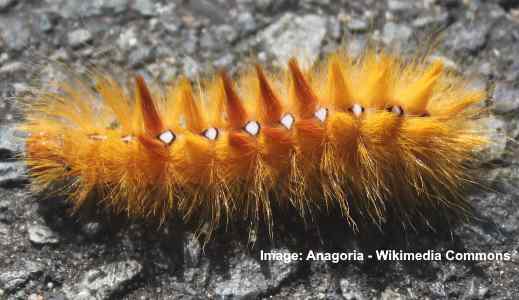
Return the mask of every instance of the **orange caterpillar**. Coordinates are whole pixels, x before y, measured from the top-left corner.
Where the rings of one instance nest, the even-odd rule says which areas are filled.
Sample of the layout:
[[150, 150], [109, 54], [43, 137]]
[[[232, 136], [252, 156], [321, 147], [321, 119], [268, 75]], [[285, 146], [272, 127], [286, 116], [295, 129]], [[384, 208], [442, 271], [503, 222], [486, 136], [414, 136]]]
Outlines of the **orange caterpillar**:
[[467, 80], [445, 69], [441, 59], [430, 62], [424, 58], [407, 59], [383, 51], [367, 50], [356, 59], [342, 52], [333, 53], [320, 65], [309, 70], [302, 70], [294, 58], [289, 61], [287, 70], [275, 74], [267, 73], [258, 65], [243, 74], [235, 82], [223, 71], [194, 91], [188, 79], [182, 78], [162, 91], [150, 90], [142, 77], [138, 76], [129, 87], [123, 86], [114, 78], [94, 73], [91, 82], [58, 81], [57, 89], [41, 91], [28, 103], [24, 128], [28, 133], [26, 159], [35, 187], [44, 188], [55, 183], [67, 183], [63, 191], [77, 209], [92, 199], [100, 206], [134, 217], [148, 217], [163, 220], [172, 215], [213, 227], [229, 220], [244, 219], [252, 224], [260, 222], [274, 223], [272, 209], [293, 209], [305, 218], [317, 211], [339, 210], [345, 220], [355, 227], [357, 216], [380, 224], [390, 211], [395, 211], [405, 219], [424, 214], [427, 210], [463, 212], [468, 205], [460, 194], [464, 185], [470, 181], [466, 164], [487, 141], [478, 126], [481, 108], [476, 105], [486, 98], [486, 91], [470, 88]]

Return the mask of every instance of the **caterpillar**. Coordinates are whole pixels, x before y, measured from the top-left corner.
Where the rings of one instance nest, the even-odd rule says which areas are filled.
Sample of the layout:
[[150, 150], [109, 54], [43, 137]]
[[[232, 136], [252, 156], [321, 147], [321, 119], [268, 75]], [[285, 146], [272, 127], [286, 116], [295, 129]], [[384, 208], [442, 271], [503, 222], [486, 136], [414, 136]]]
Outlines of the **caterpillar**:
[[138, 75], [124, 83], [114, 76], [92, 71], [86, 80], [63, 79], [41, 89], [26, 101], [23, 130], [27, 132], [25, 160], [35, 189], [56, 189], [66, 195], [76, 211], [91, 202], [114, 213], [164, 221], [173, 216], [213, 228], [238, 218], [255, 225], [262, 221], [272, 227], [274, 209], [291, 211], [309, 221], [314, 213], [337, 212], [354, 229], [360, 218], [376, 224], [383, 223], [389, 213], [397, 212], [405, 221], [417, 216], [425, 217], [432, 212], [452, 212], [457, 215], [468, 210], [469, 204], [463, 195], [463, 187], [472, 181], [468, 167], [488, 140], [479, 122], [486, 90], [470, 86], [470, 80], [447, 68], [442, 60], [419, 55], [407, 57], [388, 51], [368, 47], [358, 57], [339, 49], [311, 68], [302, 68], [295, 58], [290, 59], [285, 70], [266, 71], [259, 63], [242, 72], [235, 80], [223, 70], [196, 85], [183, 76], [163, 88], [150, 88], [142, 76]]

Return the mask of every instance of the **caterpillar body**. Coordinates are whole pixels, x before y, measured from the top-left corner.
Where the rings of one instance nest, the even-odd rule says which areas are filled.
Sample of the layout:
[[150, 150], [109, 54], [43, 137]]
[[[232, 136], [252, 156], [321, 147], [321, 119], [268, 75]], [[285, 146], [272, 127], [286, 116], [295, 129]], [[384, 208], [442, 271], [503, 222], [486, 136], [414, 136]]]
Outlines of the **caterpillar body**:
[[405, 58], [387, 51], [367, 49], [358, 58], [337, 50], [319, 65], [307, 70], [300, 67], [296, 59], [291, 59], [286, 70], [268, 73], [258, 64], [234, 80], [223, 70], [196, 89], [185, 77], [162, 89], [150, 89], [141, 75], [135, 77], [131, 84], [121, 84], [116, 78], [93, 72], [90, 82], [59, 81], [55, 87], [42, 90], [27, 102], [23, 129], [29, 133], [26, 142], [26, 160], [35, 188], [45, 188], [60, 183], [65, 184], [62, 190], [77, 210], [90, 200], [114, 212], [136, 217], [146, 217], [164, 220], [173, 215], [213, 227], [232, 219], [244, 219], [255, 225], [259, 222], [274, 223], [272, 209], [291, 209], [305, 218], [317, 211], [338, 211], [354, 228], [359, 216], [381, 224], [390, 210], [407, 219], [431, 210], [461, 212], [469, 206], [461, 194], [463, 186], [471, 180], [466, 165], [487, 141], [478, 122], [482, 108], [477, 105], [487, 97], [484, 90], [471, 87], [468, 80], [445, 68], [441, 60], [428, 61], [426, 57]]

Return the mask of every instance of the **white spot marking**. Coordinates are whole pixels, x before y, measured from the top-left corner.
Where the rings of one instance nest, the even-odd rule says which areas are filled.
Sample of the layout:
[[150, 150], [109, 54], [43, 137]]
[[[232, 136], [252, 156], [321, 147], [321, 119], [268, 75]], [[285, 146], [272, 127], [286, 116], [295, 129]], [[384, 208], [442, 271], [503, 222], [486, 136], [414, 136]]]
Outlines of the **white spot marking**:
[[361, 105], [357, 104], [354, 104], [352, 108], [352, 111], [354, 115], [358, 117], [363, 113], [364, 109]]
[[131, 143], [129, 142], [133, 141], [133, 136], [129, 135], [125, 135], [127, 136], [123, 136], [121, 139], [122, 141], [126, 143]]
[[326, 119], [328, 114], [328, 110], [325, 108], [319, 108], [314, 114], [315, 117], [322, 122], [324, 122]]
[[398, 116], [399, 116], [403, 115], [403, 111], [401, 107], [396, 105], [391, 108], [391, 112], [392, 112]]
[[210, 140], [216, 140], [218, 136], [219, 133], [217, 129], [213, 127], [206, 129], [203, 133], [204, 137], [205, 137]]
[[245, 125], [244, 130], [247, 132], [251, 135], [254, 136], [258, 135], [258, 134], [260, 130], [260, 125], [258, 122], [254, 121], [250, 121]]
[[289, 113], [286, 113], [281, 119], [281, 124], [287, 129], [291, 129], [294, 122], [295, 121], [293, 115]]
[[174, 133], [170, 130], [167, 130], [160, 134], [158, 138], [164, 143], [168, 145], [172, 143], [175, 139], [176, 137]]
[[92, 134], [88, 136], [90, 137], [89, 138], [93, 140], [99, 141], [103, 141], [107, 139], [108, 138], [104, 135]]

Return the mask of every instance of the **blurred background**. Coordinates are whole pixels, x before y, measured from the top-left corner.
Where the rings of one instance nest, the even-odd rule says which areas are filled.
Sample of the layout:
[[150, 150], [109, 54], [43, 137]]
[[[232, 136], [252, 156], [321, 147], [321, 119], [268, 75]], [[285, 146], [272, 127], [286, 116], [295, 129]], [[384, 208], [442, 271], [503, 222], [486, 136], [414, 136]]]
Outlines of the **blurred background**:
[[[282, 0], [193, 0], [163, 1], [141, 0], [0, 0], [0, 299], [227, 299], [284, 298], [301, 299], [519, 299], [519, 270], [517, 250], [519, 246], [519, 158], [515, 139], [519, 134], [519, 2], [512, 0], [386, 0], [382, 1]], [[292, 54], [313, 61], [342, 45], [353, 52], [361, 50], [368, 37], [388, 46], [398, 47], [407, 53], [424, 46], [433, 33], [440, 33], [438, 45], [433, 54], [444, 58], [450, 67], [471, 77], [479, 84], [487, 84], [493, 105], [487, 120], [494, 144], [485, 154], [481, 171], [492, 187], [470, 196], [480, 221], [458, 226], [445, 233], [409, 232], [398, 238], [386, 232], [360, 238], [352, 237], [333, 227], [321, 236], [295, 233], [268, 246], [271, 251], [296, 252], [317, 249], [324, 251], [345, 251], [387, 248], [412, 250], [508, 251], [514, 254], [511, 262], [358, 262], [334, 264], [329, 262], [265, 262], [258, 259], [258, 250], [267, 248], [260, 241], [251, 247], [236, 233], [227, 233], [203, 249], [199, 241], [179, 224], [157, 230], [144, 224], [126, 224], [120, 228], [107, 222], [67, 217], [65, 204], [38, 202], [28, 193], [23, 163], [15, 156], [24, 150], [15, 127], [17, 107], [11, 99], [29, 90], [36, 76], [50, 76], [54, 73], [47, 60], [63, 62], [78, 72], [92, 65], [102, 69], [138, 72], [159, 82], [170, 81], [181, 73], [195, 79], [219, 67], [234, 72], [253, 60], [281, 68]]]

